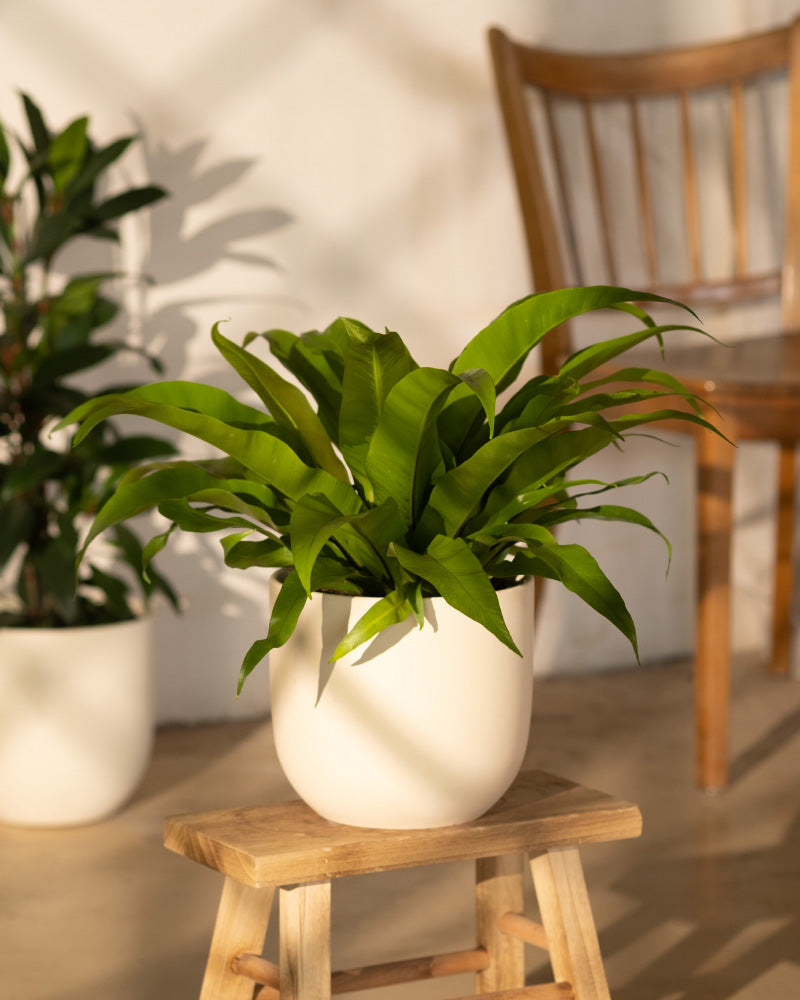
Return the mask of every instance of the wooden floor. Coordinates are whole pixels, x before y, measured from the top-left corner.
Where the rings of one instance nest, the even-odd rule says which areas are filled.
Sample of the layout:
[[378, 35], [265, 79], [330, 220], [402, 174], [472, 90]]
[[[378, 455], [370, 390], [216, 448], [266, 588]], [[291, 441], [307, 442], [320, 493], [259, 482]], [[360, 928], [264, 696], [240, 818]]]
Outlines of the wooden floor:
[[[771, 680], [754, 664], [738, 663], [735, 678], [733, 783], [725, 793], [711, 797], [693, 790], [691, 758], [691, 676], [686, 664], [535, 683], [533, 732], [527, 765], [547, 769], [638, 803], [645, 817], [642, 840], [586, 847], [582, 855], [614, 1000], [756, 1000], [800, 998], [800, 681]], [[197, 996], [221, 882], [219, 876], [170, 853], [161, 846], [162, 817], [171, 813], [279, 800], [292, 796], [274, 757], [269, 726], [262, 721], [160, 731], [152, 766], [133, 804], [110, 821], [81, 829], [42, 832], [0, 827], [0, 994], [4, 1000], [191, 1000]], [[334, 966], [354, 966], [471, 946], [472, 929], [471, 864], [454, 865], [344, 880], [334, 884]], [[471, 975], [361, 994], [383, 1000], [461, 996], [472, 990]], [[548, 978], [535, 949], [527, 953], [531, 982]]]

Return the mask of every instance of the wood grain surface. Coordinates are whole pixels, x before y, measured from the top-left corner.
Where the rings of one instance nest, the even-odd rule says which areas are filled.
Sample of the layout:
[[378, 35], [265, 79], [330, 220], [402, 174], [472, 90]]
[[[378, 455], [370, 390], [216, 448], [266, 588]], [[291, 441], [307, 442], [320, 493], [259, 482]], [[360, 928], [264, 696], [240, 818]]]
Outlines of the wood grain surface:
[[300, 800], [168, 817], [165, 826], [165, 847], [254, 887], [309, 882], [365, 873], [522, 852], [541, 851], [554, 847], [637, 837], [641, 832], [641, 814], [635, 805], [542, 771], [522, 772], [502, 799], [486, 814], [472, 822], [456, 826], [419, 830], [390, 830], [349, 827], [324, 820]]

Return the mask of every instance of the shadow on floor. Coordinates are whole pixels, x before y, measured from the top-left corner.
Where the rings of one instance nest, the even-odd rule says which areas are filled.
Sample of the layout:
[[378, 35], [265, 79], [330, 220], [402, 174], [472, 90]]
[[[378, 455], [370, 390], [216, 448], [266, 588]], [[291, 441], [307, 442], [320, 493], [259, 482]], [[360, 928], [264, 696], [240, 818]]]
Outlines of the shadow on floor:
[[178, 725], [163, 727], [157, 731], [152, 758], [142, 781], [129, 805], [135, 807], [164, 794], [175, 786], [189, 782], [209, 766], [219, 766], [220, 759], [238, 751], [265, 723], [263, 719], [193, 726]]
[[800, 852], [800, 812], [779, 844], [773, 847], [721, 855], [715, 853], [670, 861], [658, 860], [632, 869], [613, 887], [642, 903], [601, 934], [601, 948], [607, 957], [630, 948], [633, 941], [644, 959], [650, 947], [653, 953], [640, 971], [614, 990], [614, 1000], [638, 1000], [642, 997], [672, 996], [685, 1000], [733, 997], [781, 963], [797, 962], [800, 949], [800, 887], [796, 865]]
[[800, 730], [800, 708], [786, 716], [754, 743], [745, 750], [737, 755], [731, 762], [730, 769], [730, 784], [734, 785], [782, 749]]

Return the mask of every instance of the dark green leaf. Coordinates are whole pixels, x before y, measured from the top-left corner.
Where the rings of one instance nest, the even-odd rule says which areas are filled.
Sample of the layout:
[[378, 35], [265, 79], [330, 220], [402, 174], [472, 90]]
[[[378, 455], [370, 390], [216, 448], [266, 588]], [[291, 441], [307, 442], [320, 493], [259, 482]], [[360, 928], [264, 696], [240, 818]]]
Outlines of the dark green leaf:
[[220, 539], [225, 554], [224, 558], [225, 564], [233, 568], [244, 569], [254, 566], [283, 568], [292, 566], [294, 561], [293, 554], [282, 541], [273, 538], [256, 541], [245, 540], [245, 533], [240, 533]]
[[492, 537], [508, 541], [512, 539], [525, 542], [536, 564], [530, 561], [527, 553], [517, 553], [508, 565], [515, 575], [529, 575], [538, 571], [541, 576], [541, 563], [549, 567], [552, 575], [568, 589], [617, 627], [620, 632], [628, 639], [638, 660], [638, 650], [635, 626], [623, 599], [605, 575], [594, 558], [584, 547], [574, 544], [560, 545], [547, 528], [530, 524], [511, 524], [490, 533]]
[[[261, 335], [267, 339], [272, 353], [284, 366], [311, 394], [317, 403], [319, 417], [332, 442], [338, 444], [340, 411], [342, 394], [342, 374], [332, 362], [331, 357], [316, 344], [283, 330], [273, 330]], [[257, 334], [249, 334], [248, 338], [253, 339]]]
[[[156, 591], [165, 595], [174, 608], [178, 609], [178, 598], [170, 584], [155, 569], [151, 562], [155, 554], [151, 547], [147, 552], [137, 537], [125, 524], [117, 524], [112, 533], [112, 540], [123, 560], [131, 569], [142, 591], [143, 596], [147, 601]], [[122, 617], [119, 607], [115, 611], [115, 617]]]
[[[182, 498], [160, 502], [158, 506], [159, 513], [171, 521], [181, 530], [197, 533], [206, 533], [222, 531], [237, 527], [246, 529], [245, 533], [249, 534], [258, 527], [258, 523], [239, 516], [228, 517], [209, 513], [209, 509], [200, 509], [193, 507], [188, 500]], [[232, 503], [236, 503], [233, 494], [228, 494]]]
[[414, 608], [404, 588], [398, 588], [382, 598], [377, 600], [355, 624], [337, 646], [330, 659], [330, 663], [336, 661], [369, 640], [389, 626], [402, 622], [415, 613]]
[[[58, 424], [58, 429], [80, 421], [82, 425], [75, 441], [80, 441], [101, 421], [117, 413], [141, 413], [145, 416], [150, 416], [149, 410], [150, 404], [163, 405], [171, 410], [186, 410], [190, 416], [203, 415], [215, 421], [250, 430], [270, 428], [275, 423], [270, 417], [253, 408], [239, 402], [228, 393], [214, 387], [182, 381], [178, 382], [162, 382], [140, 387], [121, 394], [109, 394], [93, 398], [77, 408]], [[169, 423], [164, 418], [161, 423]]]
[[374, 491], [367, 472], [367, 456], [372, 438], [389, 392], [399, 380], [417, 367], [399, 336], [394, 333], [378, 334], [355, 322], [343, 319], [349, 338], [342, 384], [342, 399], [339, 420], [339, 445], [350, 470], [364, 489], [366, 498], [370, 501], [374, 500]]
[[613, 374], [582, 385], [581, 389], [584, 393], [604, 385], [631, 382], [640, 382], [661, 385], [669, 391], [685, 399], [696, 411], [700, 413], [700, 408], [695, 395], [687, 390], [680, 380], [669, 373], [651, 368], [629, 367], [616, 370]]
[[536, 294], [525, 298], [511, 305], [468, 343], [453, 364], [452, 371], [459, 372], [474, 368], [482, 368], [491, 375], [498, 392], [509, 384], [509, 377], [547, 333], [569, 320], [588, 312], [610, 307], [618, 303], [643, 301], [664, 303], [686, 308], [679, 303], [661, 296], [608, 286], [593, 286], [584, 288], [570, 288]]
[[422, 537], [428, 532], [429, 536], [435, 527], [450, 535], [456, 535], [468, 519], [474, 514], [487, 491], [504, 472], [537, 443], [548, 436], [548, 431], [533, 427], [500, 435], [487, 443], [465, 462], [446, 473], [438, 480], [431, 493], [428, 506], [420, 519]]
[[[29, 504], [20, 496], [11, 495], [9, 499], [0, 504], [0, 524], [2, 528], [0, 532], [0, 569], [4, 568], [20, 546], [28, 542], [35, 524], [32, 510]], [[12, 492], [5, 484], [2, 493]]]
[[497, 512], [513, 502], [518, 495], [532, 492], [564, 475], [570, 468], [606, 447], [617, 437], [615, 430], [604, 427], [583, 427], [548, 437], [523, 452], [515, 462], [502, 481], [490, 489], [484, 502], [482, 514], [475, 520], [489, 522]]
[[114, 619], [118, 621], [131, 620], [134, 616], [128, 601], [130, 589], [127, 583], [119, 577], [92, 565], [89, 580], [90, 585], [99, 589], [103, 595], [103, 603], [110, 611]]
[[76, 372], [83, 372], [105, 361], [114, 355], [115, 349], [109, 345], [91, 344], [87, 344], [53, 353], [48, 356], [38, 368], [36, 376], [37, 383], [46, 385]]
[[84, 116], [70, 123], [62, 132], [53, 137], [48, 152], [48, 161], [56, 192], [63, 192], [67, 186], [78, 174], [83, 164], [89, 146], [87, 134], [88, 118]]
[[60, 423], [62, 427], [83, 418], [84, 422], [75, 439], [76, 444], [98, 421], [117, 413], [139, 414], [185, 432], [212, 445], [239, 462], [272, 488], [294, 501], [308, 493], [323, 492], [335, 503], [347, 510], [355, 493], [350, 486], [321, 469], [312, 468], [301, 461], [289, 446], [273, 434], [273, 424], [264, 422], [257, 433], [227, 423], [206, 413], [213, 410], [229, 412], [235, 417], [247, 409], [226, 394], [207, 386], [190, 386], [180, 383], [186, 391], [182, 398], [194, 397], [205, 413], [150, 401], [164, 396], [163, 383], [158, 387], [146, 387], [118, 397], [101, 397], [84, 407], [80, 407]]
[[62, 214], [44, 216], [38, 227], [33, 241], [26, 254], [26, 262], [51, 259], [56, 251], [81, 230], [78, 221], [72, 217]]
[[68, 199], [75, 199], [77, 195], [90, 189], [99, 176], [128, 149], [134, 138], [133, 136], [127, 136], [114, 141], [99, 151], [90, 151], [83, 164], [79, 173], [71, 179], [67, 187], [66, 194]]
[[3, 484], [2, 491], [3, 495], [22, 494], [31, 489], [64, 472], [66, 465], [65, 456], [59, 452], [54, 452], [39, 446], [25, 461], [18, 464], [9, 466]]
[[488, 373], [482, 369], [470, 369], [460, 373], [459, 377], [465, 382], [478, 398], [485, 412], [489, 437], [493, 436], [495, 425], [495, 416], [496, 394], [494, 383]]
[[688, 327], [684, 325], [673, 324], [669, 325], [647, 327], [640, 331], [589, 345], [572, 355], [562, 366], [559, 373], [562, 377], [566, 376], [579, 379], [624, 353], [649, 339], [666, 332], [681, 330], [691, 330], [703, 335], [703, 331], [695, 327]]
[[395, 545], [395, 554], [404, 569], [429, 583], [440, 596], [455, 609], [485, 627], [510, 649], [519, 653], [504, 621], [496, 593], [483, 567], [464, 540], [439, 535], [431, 543], [424, 555]]
[[48, 538], [44, 545], [33, 550], [30, 554], [31, 561], [35, 568], [39, 579], [45, 582], [47, 594], [59, 616], [68, 624], [75, 621], [78, 611], [77, 582], [75, 572], [75, 554], [77, 543], [77, 537], [72, 527], [61, 517], [58, 533]]
[[266, 405], [275, 420], [299, 434], [313, 460], [321, 467], [344, 482], [348, 481], [347, 471], [336, 455], [320, 420], [301, 391], [280, 376], [259, 358], [225, 338], [219, 331], [219, 324], [215, 324], [212, 333], [212, 340], [222, 355]]
[[292, 568], [284, 578], [272, 609], [266, 637], [255, 641], [245, 655], [240, 671], [236, 695], [240, 694], [245, 681], [252, 671], [271, 650], [283, 646], [293, 632], [308, 598], [308, 594], [300, 582], [297, 572]]
[[105, 464], [129, 466], [144, 461], [176, 454], [177, 450], [173, 444], [160, 438], [143, 435], [115, 439], [108, 445], [99, 450], [97, 454], [98, 459]]
[[545, 515], [538, 519], [538, 523], [547, 526], [551, 526], [568, 521], [577, 521], [588, 519], [629, 523], [643, 527], [657, 534], [663, 541], [667, 548], [669, 557], [671, 560], [672, 548], [670, 542], [662, 532], [658, 529], [646, 515], [634, 509], [625, 506], [615, 505], [600, 505], [593, 507], [556, 511], [551, 514]]
[[167, 193], [163, 188], [155, 185], [149, 185], [128, 190], [107, 200], [94, 208], [90, 216], [92, 224], [109, 222], [148, 206], [165, 197]]
[[455, 387], [464, 384], [458, 377], [440, 369], [416, 368], [397, 382], [387, 396], [367, 454], [366, 471], [374, 490], [375, 501], [380, 503], [392, 497], [397, 504], [399, 512], [409, 526], [415, 521], [421, 510], [438, 468], [443, 472], [442, 457], [436, 427], [436, 419], [447, 396]]
[[309, 494], [300, 498], [291, 513], [290, 524], [291, 549], [294, 555], [294, 563], [300, 580], [306, 590], [310, 594], [312, 571], [319, 554], [337, 528], [346, 523], [349, 515], [357, 513], [359, 505], [356, 494], [352, 493], [352, 501], [348, 510], [342, 511], [325, 496], [318, 494]]
[[149, 540], [144, 547], [142, 555], [142, 560], [143, 572], [147, 574], [149, 565], [152, 561], [165, 547], [172, 534], [177, 527], [173, 522], [164, 532], [160, 533]]
[[35, 103], [28, 95], [23, 93], [21, 95], [25, 112], [36, 151], [42, 153], [46, 152], [49, 145], [50, 139], [49, 131], [46, 125], [42, 114], [39, 108]]
[[[490, 519], [479, 516], [473, 521], [466, 523], [464, 530], [466, 534], [471, 534], [482, 526], [494, 527], [518, 519], [533, 522], [544, 523], [568, 502], [564, 499], [569, 491], [569, 511], [577, 508], [577, 499], [628, 486], [640, 484], [655, 476], [664, 474], [656, 471], [611, 482], [594, 479], [567, 480], [558, 477], [554, 483], [518, 493], [504, 508], [494, 509]], [[575, 492], [576, 488], [591, 485], [599, 488]]]
[[175, 463], [174, 465], [156, 469], [148, 475], [143, 475], [138, 472], [122, 481], [98, 513], [86, 538], [82, 552], [103, 531], [138, 514], [151, 509], [166, 501], [188, 497], [207, 489], [218, 487], [220, 482], [201, 468], [189, 463]]
[[501, 431], [505, 432], [523, 427], [538, 426], [545, 423], [555, 415], [560, 415], [570, 399], [577, 397], [581, 391], [581, 387], [576, 380], [559, 376], [552, 377], [540, 376], [531, 379], [505, 404], [498, 418], [498, 425]]
[[11, 160], [10, 151], [7, 140], [5, 130], [0, 123], [0, 193], [3, 190], [9, 171]]
[[[295, 570], [291, 568], [283, 579], [280, 590], [273, 606], [269, 623], [267, 637], [254, 642], [246, 654], [240, 670], [237, 693], [241, 692], [244, 682], [255, 667], [271, 650], [283, 646], [294, 630], [308, 598]], [[313, 590], [326, 588], [353, 594], [354, 590], [347, 582], [340, 567], [320, 560], [317, 565], [313, 580]]]

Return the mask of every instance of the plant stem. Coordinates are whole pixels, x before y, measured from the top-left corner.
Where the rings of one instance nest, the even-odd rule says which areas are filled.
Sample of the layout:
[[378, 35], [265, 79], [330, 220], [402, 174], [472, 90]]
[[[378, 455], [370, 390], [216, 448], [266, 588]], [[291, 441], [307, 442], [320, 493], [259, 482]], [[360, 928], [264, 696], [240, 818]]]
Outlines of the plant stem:
[[41, 599], [41, 587], [37, 571], [30, 559], [26, 558], [23, 571], [23, 583], [25, 592], [24, 601], [27, 617], [34, 622], [40, 621], [44, 615]]

